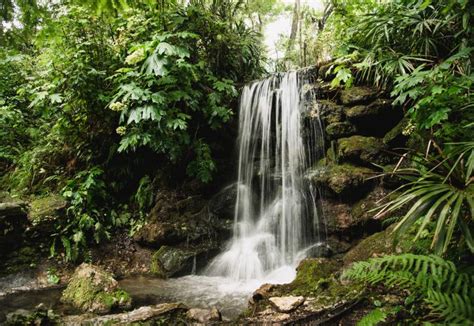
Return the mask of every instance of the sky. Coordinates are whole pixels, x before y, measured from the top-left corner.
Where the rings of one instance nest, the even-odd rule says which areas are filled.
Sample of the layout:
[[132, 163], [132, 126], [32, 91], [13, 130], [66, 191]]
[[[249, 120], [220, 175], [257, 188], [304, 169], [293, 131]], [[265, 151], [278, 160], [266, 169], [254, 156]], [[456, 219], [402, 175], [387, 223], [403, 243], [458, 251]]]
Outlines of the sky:
[[[267, 25], [264, 31], [265, 43], [268, 52], [268, 56], [273, 59], [283, 56], [283, 53], [278, 53], [275, 45], [279, 38], [279, 35], [283, 34], [284, 35], [289, 36], [291, 28], [291, 13], [286, 13], [278, 16], [276, 20], [272, 22]], [[323, 0], [301, 0], [301, 6], [306, 5], [315, 9], [324, 10], [324, 5]], [[294, 5], [294, 0], [279, 0], [282, 2], [289, 5]]]

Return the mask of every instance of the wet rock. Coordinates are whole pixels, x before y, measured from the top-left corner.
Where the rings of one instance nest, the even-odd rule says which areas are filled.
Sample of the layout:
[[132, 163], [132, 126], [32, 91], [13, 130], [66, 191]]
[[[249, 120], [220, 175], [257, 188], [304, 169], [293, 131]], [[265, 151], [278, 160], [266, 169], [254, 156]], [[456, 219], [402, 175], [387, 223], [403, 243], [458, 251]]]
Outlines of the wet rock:
[[354, 125], [349, 122], [334, 122], [327, 125], [326, 130], [326, 135], [331, 139], [335, 139], [349, 136], [354, 135], [357, 131], [356, 127]]
[[162, 246], [153, 256], [152, 259], [151, 272], [157, 276], [164, 278], [167, 278], [176, 275], [180, 273], [190, 272], [192, 268], [193, 261], [197, 253], [189, 250], [185, 250], [178, 248], [166, 246]]
[[332, 101], [326, 100], [321, 100], [317, 102], [318, 114], [322, 122], [326, 125], [343, 121], [344, 118], [343, 107]]
[[329, 199], [323, 199], [322, 202], [322, 207], [323, 213], [325, 217], [324, 223], [329, 234], [339, 234], [348, 232], [354, 225], [356, 221], [352, 215], [351, 210], [351, 206], [345, 203], [339, 202]]
[[28, 223], [26, 212], [26, 204], [22, 202], [12, 203], [11, 201], [6, 203], [0, 203], [0, 257], [5, 257], [10, 252], [19, 247], [23, 241], [23, 235], [27, 227]]
[[377, 209], [380, 205], [380, 201], [388, 196], [390, 193], [388, 190], [380, 186], [377, 186], [364, 198], [352, 205], [351, 209], [351, 213], [354, 218], [355, 219], [361, 222], [372, 220], [377, 220], [381, 223], [385, 218], [389, 217], [389, 215], [395, 215], [399, 213], [397, 212], [376, 217]]
[[101, 314], [106, 314], [115, 308], [122, 309], [127, 309], [131, 307], [131, 299], [129, 295], [118, 287], [118, 283], [111, 274], [93, 265], [84, 263], [77, 267], [61, 297], [62, 302], [68, 303], [85, 312], [91, 312]]
[[252, 294], [251, 303], [255, 303], [263, 299], [270, 297], [273, 289], [275, 288], [275, 285], [271, 284], [264, 284], [261, 286]]
[[172, 318], [166, 318], [173, 316], [170, 314], [183, 313], [187, 309], [182, 303], [163, 303], [157, 305], [141, 307], [132, 311], [123, 313], [106, 315], [97, 317], [83, 316], [70, 316], [63, 318], [62, 323], [67, 326], [86, 325], [132, 325], [145, 323], [147, 324], [155, 322], [159, 322], [160, 325], [172, 323]]
[[215, 244], [211, 243], [210, 244], [197, 247], [181, 248], [177, 247], [163, 246], [153, 254], [150, 269], [153, 274], [162, 278], [166, 278], [188, 274], [203, 266], [206, 263], [219, 252], [218, 248]]
[[341, 91], [340, 98], [341, 102], [345, 105], [354, 105], [358, 104], [365, 103], [373, 99], [377, 96], [377, 91], [373, 89], [366, 87], [361, 86], [359, 87], [352, 87]]
[[306, 257], [317, 258], [326, 257], [330, 257], [333, 253], [332, 249], [331, 248], [328, 244], [324, 243], [316, 243], [316, 244], [308, 248], [305, 253], [306, 253]]
[[349, 137], [338, 139], [338, 158], [342, 161], [370, 166], [374, 164], [386, 164], [390, 162], [390, 158], [385, 151], [386, 147], [381, 139], [373, 137], [366, 137], [358, 135]]
[[269, 300], [274, 307], [280, 312], [283, 313], [287, 313], [291, 312], [295, 310], [301, 305], [302, 305], [305, 300], [306, 299], [302, 296], [287, 296], [283, 297], [273, 297], [269, 298]]
[[385, 111], [392, 109], [391, 105], [391, 101], [387, 99], [376, 99], [376, 100], [366, 105], [359, 105], [352, 107], [346, 108], [345, 115], [351, 120], [365, 120], [368, 122], [376, 122], [377, 119], [384, 115]]
[[233, 219], [235, 209], [235, 205], [237, 196], [237, 184], [233, 184], [228, 186], [223, 189], [211, 198], [208, 204], [209, 210], [212, 214], [216, 215], [218, 218], [229, 219]]
[[355, 166], [350, 164], [339, 164], [341, 165], [332, 164], [324, 165], [320, 164], [308, 173], [308, 177], [318, 186], [330, 191], [334, 195], [343, 196], [345, 200], [349, 200], [363, 196], [370, 188], [374, 181], [368, 178], [373, 176], [374, 172], [368, 168]]
[[205, 309], [195, 308], [189, 309], [187, 313], [186, 314], [187, 318], [193, 321], [202, 323], [207, 324], [210, 322], [217, 322], [222, 320], [222, 317], [220, 311], [216, 308], [214, 307], [210, 309]]

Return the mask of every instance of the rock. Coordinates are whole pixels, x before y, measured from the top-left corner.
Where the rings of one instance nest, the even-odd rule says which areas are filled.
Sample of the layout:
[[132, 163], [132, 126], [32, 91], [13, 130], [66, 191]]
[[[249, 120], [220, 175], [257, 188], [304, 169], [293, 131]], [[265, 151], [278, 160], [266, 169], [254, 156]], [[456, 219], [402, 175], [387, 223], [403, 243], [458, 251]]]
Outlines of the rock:
[[[386, 218], [388, 217], [388, 213], [375, 219], [377, 212], [376, 208], [380, 206], [380, 202], [383, 198], [387, 197], [390, 193], [388, 190], [380, 186], [377, 186], [364, 198], [352, 205], [351, 211], [353, 218], [361, 222], [372, 220], [376, 220], [380, 223]], [[397, 215], [400, 211], [395, 212], [389, 215]]]
[[210, 309], [205, 309], [195, 308], [189, 309], [186, 315], [189, 320], [194, 321], [206, 324], [210, 322], [217, 322], [222, 320], [222, 318], [221, 314], [217, 308], [214, 307]]
[[374, 101], [365, 105], [359, 105], [347, 108], [344, 111], [347, 118], [356, 126], [361, 135], [366, 135], [382, 137], [384, 135], [399, 122], [403, 115], [401, 108], [393, 107], [390, 100], [378, 98]]
[[337, 156], [341, 161], [370, 166], [375, 163], [380, 165], [389, 163], [391, 161], [388, 155], [384, 151], [386, 147], [381, 139], [373, 137], [367, 137], [356, 135], [350, 137], [338, 139], [338, 152]]
[[322, 205], [322, 209], [324, 217], [325, 217], [323, 222], [327, 230], [328, 234], [338, 234], [347, 233], [356, 223], [356, 221], [352, 215], [351, 210], [351, 206], [345, 203], [335, 201], [331, 199], [324, 199], [321, 201]]
[[325, 280], [332, 277], [341, 265], [336, 261], [326, 258], [306, 258], [300, 262], [296, 270], [297, 274], [295, 280], [291, 282], [288, 288], [292, 294], [305, 296], [314, 295], [320, 287], [324, 285]]
[[185, 241], [188, 229], [183, 224], [182, 228], [178, 223], [166, 222], [151, 222], [153, 223], [148, 223], [135, 233], [133, 239], [143, 245], [156, 248], [165, 245], [173, 245]]
[[366, 260], [373, 257], [377, 257], [389, 254], [397, 254], [414, 251], [420, 253], [427, 254], [430, 246], [430, 241], [427, 239], [415, 242], [412, 241], [416, 233], [414, 229], [401, 235], [397, 242], [395, 242], [395, 236], [394, 232], [395, 224], [392, 224], [386, 229], [380, 232], [374, 234], [364, 239], [344, 255], [343, 259], [344, 265], [348, 265], [356, 261]]
[[235, 207], [237, 196], [237, 184], [235, 183], [224, 188], [211, 198], [208, 204], [209, 212], [215, 215], [219, 218], [228, 219], [233, 219], [234, 215]]
[[373, 99], [377, 96], [377, 91], [373, 89], [366, 87], [361, 86], [359, 87], [353, 87], [346, 89], [341, 90], [340, 98], [341, 102], [345, 105], [353, 105], [367, 102]]
[[41, 241], [44, 237], [49, 237], [51, 233], [55, 233], [54, 227], [56, 221], [65, 216], [67, 205], [67, 201], [61, 196], [56, 194], [52, 194], [45, 197], [35, 199], [30, 202], [30, 209], [28, 213], [28, 217], [32, 225], [28, 232], [28, 236], [33, 239], [37, 239]]
[[6, 256], [10, 252], [19, 247], [23, 241], [23, 235], [27, 227], [28, 223], [26, 212], [26, 204], [22, 202], [14, 203], [9, 202], [5, 203], [0, 203], [0, 258]]
[[158, 251], [156, 251], [152, 258], [151, 272], [157, 276], [164, 278], [167, 278], [176, 275], [180, 273], [191, 272], [193, 261], [196, 255], [196, 253], [189, 250], [185, 250], [173, 247], [166, 246], [162, 246]]
[[409, 137], [403, 134], [404, 129], [405, 129], [408, 124], [408, 119], [403, 119], [389, 131], [387, 132], [383, 138], [383, 142], [387, 145], [393, 147], [400, 147], [405, 146], [406, 143]]
[[61, 297], [62, 302], [71, 304], [76, 308], [86, 312], [91, 312], [101, 314], [105, 314], [116, 308], [123, 309], [127, 309], [131, 307], [131, 299], [129, 295], [118, 287], [118, 283], [111, 274], [93, 265], [84, 263], [77, 267]]
[[326, 257], [330, 257], [333, 253], [332, 249], [325, 243], [316, 243], [316, 244], [306, 249], [305, 254], [306, 257], [317, 258]]
[[320, 164], [309, 172], [308, 176], [316, 185], [328, 190], [334, 195], [342, 196], [344, 200], [348, 201], [354, 198], [359, 198], [365, 194], [370, 188], [374, 181], [368, 177], [373, 176], [374, 172], [368, 168], [360, 167], [349, 164], [342, 164], [338, 165], [334, 164], [324, 165]]
[[168, 324], [173, 321], [167, 320], [166, 316], [178, 312], [183, 312], [186, 308], [182, 303], [163, 303], [157, 305], [141, 307], [132, 311], [123, 313], [107, 315], [97, 317], [81, 316], [68, 316], [62, 319], [62, 323], [67, 326], [86, 325], [132, 325], [145, 323], [147, 325], [151, 322], [160, 322], [157, 324]]
[[273, 289], [275, 288], [275, 285], [266, 283], [262, 285], [252, 294], [251, 303], [255, 303], [263, 299], [270, 297], [271, 294]]
[[327, 125], [326, 130], [326, 135], [331, 139], [336, 139], [338, 138], [350, 136], [356, 133], [356, 127], [352, 124], [348, 122], [334, 122]]
[[291, 312], [295, 310], [301, 305], [302, 305], [305, 300], [306, 299], [302, 296], [287, 296], [283, 297], [273, 297], [269, 298], [269, 300], [272, 304], [279, 312], [286, 313]]
[[28, 214], [31, 221], [36, 221], [46, 219], [46, 220], [55, 219], [63, 215], [67, 206], [67, 202], [61, 195], [53, 194], [48, 196], [40, 198], [34, 199], [30, 204], [30, 209]]
[[317, 105], [317, 113], [322, 122], [326, 125], [343, 121], [344, 118], [343, 107], [332, 101], [326, 100], [321, 100], [316, 103]]
[[166, 278], [188, 274], [201, 267], [219, 252], [217, 244], [210, 243], [210, 244], [197, 247], [181, 248], [177, 247], [163, 246], [153, 254], [150, 269], [153, 274], [162, 278]]

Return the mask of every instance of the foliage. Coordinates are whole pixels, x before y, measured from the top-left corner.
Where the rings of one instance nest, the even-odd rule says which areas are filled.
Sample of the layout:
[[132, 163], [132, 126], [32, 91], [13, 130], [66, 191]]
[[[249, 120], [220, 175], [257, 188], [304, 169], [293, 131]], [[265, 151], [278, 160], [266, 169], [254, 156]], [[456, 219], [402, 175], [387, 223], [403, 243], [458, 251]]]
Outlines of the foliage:
[[384, 284], [387, 288], [409, 289], [411, 299], [406, 302], [414, 302], [421, 300], [430, 310], [430, 316], [445, 323], [468, 325], [474, 323], [474, 286], [474, 279], [472, 275], [458, 271], [453, 263], [435, 255], [429, 256], [407, 254], [386, 256], [356, 263], [349, 269], [344, 272], [343, 277], [350, 279], [362, 281], [371, 284]]
[[[468, 1], [450, 1], [430, 0], [423, 1], [407, 0], [384, 1], [355, 1], [354, 4], [343, 1], [335, 3], [335, 13], [331, 19], [334, 34], [342, 38], [335, 52], [336, 58], [330, 73], [337, 73], [332, 86], [344, 85], [350, 86], [355, 78], [391, 91], [395, 105], [400, 105], [406, 110], [418, 131], [429, 130], [437, 137], [447, 138], [453, 141], [467, 139], [472, 135], [472, 128], [469, 124], [473, 117], [472, 97], [473, 77], [471, 70], [473, 39], [472, 18], [473, 4]], [[460, 132], [454, 129], [460, 124], [467, 127]]]
[[110, 214], [105, 214], [104, 209], [109, 201], [109, 198], [103, 178], [103, 171], [98, 167], [94, 167], [79, 173], [72, 179], [68, 181], [62, 192], [62, 194], [70, 204], [67, 210], [66, 218], [60, 220], [55, 226], [57, 232], [52, 235], [54, 238], [51, 248], [51, 255], [55, 255], [60, 247], [64, 249], [66, 261], [78, 259], [87, 247], [89, 242], [93, 240], [97, 243], [104, 239], [110, 238], [110, 228], [114, 226]]
[[357, 326], [375, 326], [379, 324], [377, 323], [385, 322], [388, 315], [388, 313], [384, 311], [384, 310], [380, 308], [376, 308], [363, 317], [362, 319], [357, 322]]
[[[133, 34], [126, 33], [120, 37], [129, 38], [127, 42], [134, 44], [125, 59], [126, 67], [119, 69], [114, 78], [117, 88], [116, 95], [109, 105], [109, 109], [121, 112], [121, 126], [116, 129], [122, 138], [118, 152], [132, 152], [144, 147], [164, 156], [173, 163], [184, 158], [189, 161], [186, 170], [188, 175], [196, 177], [205, 182], [209, 182], [216, 167], [212, 159], [212, 152], [209, 142], [214, 130], [220, 128], [231, 119], [233, 113], [229, 105], [237, 96], [235, 83], [255, 77], [259, 67], [260, 49], [255, 45], [258, 35], [247, 29], [242, 22], [224, 21], [225, 16], [214, 14], [197, 5], [190, 5], [184, 9], [168, 11], [163, 17], [164, 22], [150, 19], [143, 20], [143, 12], [132, 15], [131, 19], [140, 19], [141, 25], [133, 30]], [[148, 30], [156, 31], [150, 37]]]
[[[474, 240], [472, 236], [472, 227], [474, 215], [474, 186], [473, 182], [474, 158], [474, 142], [448, 144], [450, 146], [443, 152], [427, 156], [422, 153], [413, 153], [411, 159], [416, 162], [415, 166], [397, 169], [396, 173], [409, 181], [395, 191], [400, 191], [400, 195], [384, 204], [378, 214], [389, 213], [409, 204], [410, 208], [401, 219], [395, 229], [399, 234], [403, 234], [417, 222], [421, 221], [415, 240], [419, 238], [431, 223], [435, 224], [431, 246], [437, 254], [445, 253], [452, 242], [454, 234], [459, 233], [463, 236], [464, 242], [473, 253], [474, 251]], [[456, 241], [457, 246], [463, 242]]]

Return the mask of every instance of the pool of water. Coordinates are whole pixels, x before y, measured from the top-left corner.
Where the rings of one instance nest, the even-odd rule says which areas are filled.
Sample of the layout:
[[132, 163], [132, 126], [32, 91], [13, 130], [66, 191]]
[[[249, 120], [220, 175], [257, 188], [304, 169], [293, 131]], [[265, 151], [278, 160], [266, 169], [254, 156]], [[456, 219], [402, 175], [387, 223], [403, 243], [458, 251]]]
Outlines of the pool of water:
[[[120, 287], [127, 291], [132, 296], [134, 308], [142, 306], [168, 302], [174, 302], [179, 301], [190, 307], [206, 308], [211, 307], [217, 307], [225, 319], [232, 319], [236, 317], [247, 308], [248, 301], [254, 291], [264, 283], [278, 284], [291, 282], [295, 276], [295, 267], [286, 266], [272, 272], [261, 279], [238, 281], [223, 277], [214, 277], [199, 275], [190, 275], [178, 278], [168, 279], [161, 279], [148, 276], [135, 276], [126, 278], [119, 281]], [[11, 278], [10, 283], [15, 285], [13, 293], [0, 292], [0, 313], [6, 314], [21, 310], [31, 311], [40, 304], [62, 315], [78, 314], [79, 312], [71, 307], [60, 302], [61, 293], [64, 287], [58, 287], [34, 290], [29, 290], [22, 286], [22, 283], [32, 283], [31, 279], [24, 278], [20, 280]]]

